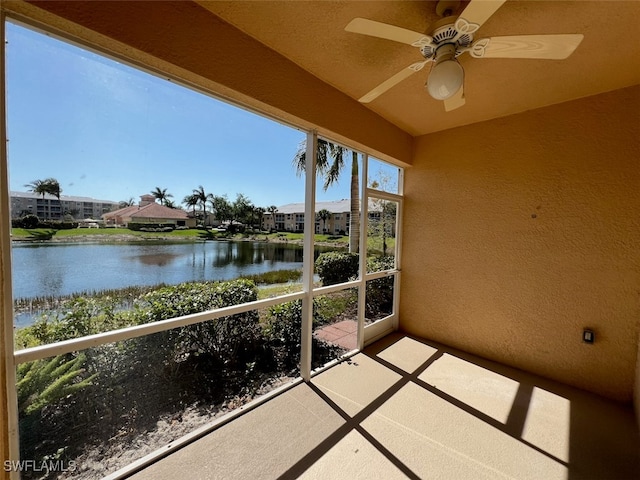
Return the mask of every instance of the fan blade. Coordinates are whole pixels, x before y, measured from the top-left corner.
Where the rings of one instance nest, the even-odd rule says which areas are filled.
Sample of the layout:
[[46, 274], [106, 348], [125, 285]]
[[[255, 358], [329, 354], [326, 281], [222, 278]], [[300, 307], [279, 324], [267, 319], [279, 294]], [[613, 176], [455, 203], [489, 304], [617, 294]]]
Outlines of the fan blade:
[[468, 23], [476, 25], [479, 27], [484, 23], [504, 4], [506, 0], [472, 0], [460, 15], [459, 17], [467, 21]]
[[422, 69], [426, 63], [431, 60], [427, 60], [422, 62], [417, 62], [402, 70], [379, 85], [358, 100], [363, 103], [368, 103], [374, 100], [380, 95], [418, 71]]
[[445, 111], [448, 112], [463, 106], [465, 103], [464, 91], [464, 87], [461, 87], [453, 96], [449, 98], [444, 100]]
[[493, 37], [479, 40], [472, 47], [469, 53], [475, 58], [519, 58], [542, 59], [564, 59], [571, 55], [584, 38], [583, 34], [559, 34], [557, 35], [530, 35]]
[[429, 44], [432, 38], [424, 34], [387, 24], [362, 18], [354, 18], [345, 28], [346, 31], [357, 33], [390, 40], [415, 46], [422, 46], [423, 43]]

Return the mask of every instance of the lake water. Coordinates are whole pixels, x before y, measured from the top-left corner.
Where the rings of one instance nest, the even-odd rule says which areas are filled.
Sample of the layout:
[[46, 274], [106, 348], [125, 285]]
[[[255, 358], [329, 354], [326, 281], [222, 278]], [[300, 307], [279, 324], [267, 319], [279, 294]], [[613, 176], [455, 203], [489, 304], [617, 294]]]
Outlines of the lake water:
[[[176, 284], [188, 281], [225, 280], [274, 270], [302, 268], [303, 249], [299, 246], [279, 243], [210, 241], [195, 243], [149, 243], [87, 244], [72, 243], [28, 244], [14, 243], [12, 247], [13, 293], [15, 299], [67, 295], [79, 292], [112, 289], [130, 286], [143, 286], [161, 284]], [[332, 248], [316, 247], [315, 255]]]

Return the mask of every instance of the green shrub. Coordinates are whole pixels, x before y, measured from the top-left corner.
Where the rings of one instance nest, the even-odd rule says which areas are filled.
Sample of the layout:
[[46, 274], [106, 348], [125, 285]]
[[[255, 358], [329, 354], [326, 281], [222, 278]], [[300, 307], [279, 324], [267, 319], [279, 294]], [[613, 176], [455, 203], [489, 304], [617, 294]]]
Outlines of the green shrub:
[[[264, 334], [267, 340], [296, 351], [300, 350], [302, 311], [302, 301], [298, 300], [276, 305], [269, 308], [264, 326]], [[313, 301], [313, 328], [334, 322], [340, 316], [357, 305], [357, 289], [350, 289], [331, 295], [317, 296]]]
[[[257, 300], [257, 289], [252, 281], [241, 280], [217, 282], [186, 283], [174, 286], [166, 286], [141, 295], [134, 301], [133, 310], [120, 311], [117, 298], [108, 296], [100, 299], [76, 297], [64, 303], [54, 316], [42, 316], [31, 325], [16, 331], [16, 347], [22, 348], [57, 342], [125, 327], [158, 321]], [[234, 362], [236, 356], [253, 348], [259, 331], [257, 312], [252, 311], [171, 330], [164, 335], [150, 336], [149, 342], [157, 345], [166, 343], [176, 357], [192, 353], [200, 354], [209, 353], [224, 362]]]
[[[391, 276], [380, 278], [367, 282], [365, 314], [367, 318], [372, 319], [388, 314], [392, 310], [393, 304], [393, 300], [394, 278]], [[373, 272], [394, 269], [395, 259], [393, 256], [386, 256], [384, 257], [369, 257], [367, 260], [367, 272]]]
[[[254, 283], [243, 279], [221, 282], [186, 283], [175, 286], [165, 287], [143, 295], [136, 301], [134, 314], [135, 323], [148, 323], [257, 300], [257, 289]], [[174, 345], [174, 351], [176, 355], [202, 354], [206, 353], [215, 357], [225, 363], [235, 363], [246, 353], [255, 347], [259, 331], [258, 324], [258, 315], [255, 310], [240, 314], [218, 318], [213, 320], [171, 330], [166, 340]]]
[[358, 273], [358, 254], [343, 252], [328, 252], [320, 255], [315, 262], [315, 270], [325, 286], [346, 282], [357, 277]]
[[[298, 300], [270, 307], [263, 325], [263, 335], [271, 351], [272, 358], [282, 368], [296, 368], [300, 361], [302, 316], [302, 301]], [[347, 292], [346, 294], [335, 298], [327, 296], [314, 299], [312, 325], [314, 329], [325, 323], [335, 321], [335, 316], [345, 311], [349, 306], [350, 302], [358, 300], [353, 296], [353, 292]], [[328, 361], [336, 358], [345, 352], [343, 348], [320, 340], [312, 336], [312, 368], [323, 366]]]
[[39, 218], [35, 214], [30, 214], [18, 219], [14, 219], [12, 222], [12, 226], [16, 228], [20, 228], [31, 229], [37, 228], [40, 222]]
[[241, 224], [229, 224], [227, 228], [227, 233], [232, 234], [241, 233], [245, 232], [246, 228], [245, 225]]
[[159, 232], [164, 232], [173, 231], [177, 227], [173, 224], [161, 223], [149, 223], [131, 222], [126, 225], [129, 230], [136, 231]]
[[17, 348], [24, 348], [41, 345], [103, 332], [130, 325], [130, 321], [126, 312], [117, 312], [118, 303], [114, 298], [108, 297], [99, 299], [91, 298], [75, 297], [63, 303], [58, 312], [52, 315], [44, 315], [38, 318], [32, 325], [16, 330], [16, 344]]
[[19, 365], [16, 372], [17, 378], [18, 408], [21, 415], [31, 415], [37, 413], [43, 408], [92, 384], [92, 380], [96, 377], [96, 374], [86, 377], [83, 365], [85, 361], [85, 355], [81, 354], [74, 358], [62, 355], [46, 360], [40, 360]]
[[49, 220], [39, 221], [38, 228], [48, 228], [56, 230], [63, 230], [74, 229], [78, 227], [78, 222], [70, 221]]
[[[153, 429], [163, 414], [180, 412], [195, 401], [213, 405], [238, 395], [243, 395], [262, 384], [260, 373], [254, 374], [255, 366], [269, 363], [270, 356], [260, 343], [261, 333], [257, 311], [251, 311], [201, 323], [86, 349], [76, 360], [69, 356], [20, 366], [18, 374], [21, 410], [20, 428], [21, 450], [30, 458], [42, 458], [57, 451], [51, 448], [51, 438], [57, 438], [75, 456], [86, 445], [129, 432], [141, 432]], [[59, 315], [41, 319], [33, 325], [18, 330], [17, 340], [30, 346], [137, 324], [152, 322], [257, 300], [257, 287], [247, 279], [227, 282], [203, 282], [164, 287], [137, 296], [130, 310], [122, 312], [120, 303], [112, 298], [106, 299], [76, 298], [66, 304]], [[88, 438], [79, 443], [75, 441], [77, 428], [82, 428]], [[44, 408], [55, 402], [55, 408]]]
[[[316, 261], [316, 271], [322, 281], [323, 285], [331, 285], [345, 282], [356, 278], [358, 274], [359, 255], [345, 252], [329, 252], [320, 255]], [[369, 318], [376, 318], [391, 311], [393, 303], [393, 277], [384, 277], [367, 282], [366, 305], [365, 315]], [[393, 256], [385, 256], [381, 257], [367, 257], [367, 271], [372, 272], [393, 269], [395, 260]]]
[[264, 333], [266, 338], [270, 341], [296, 354], [299, 354], [301, 343], [302, 300], [299, 300], [276, 305], [269, 308], [265, 325]]
[[257, 284], [263, 284], [263, 285], [293, 282], [299, 281], [302, 275], [302, 271], [297, 269], [286, 269], [284, 270], [279, 270], [264, 272], [259, 274], [247, 275], [244, 278], [252, 281]]

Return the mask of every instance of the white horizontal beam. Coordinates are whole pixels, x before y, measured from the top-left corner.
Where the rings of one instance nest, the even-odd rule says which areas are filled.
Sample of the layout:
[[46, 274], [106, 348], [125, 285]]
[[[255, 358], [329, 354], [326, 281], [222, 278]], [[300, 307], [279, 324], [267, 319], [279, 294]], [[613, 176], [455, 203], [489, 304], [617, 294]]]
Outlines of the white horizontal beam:
[[369, 273], [368, 272], [365, 276], [365, 282], [368, 281], [393, 275], [396, 275], [400, 271], [396, 269], [392, 269], [390, 270], [385, 270], [377, 272]]
[[401, 202], [403, 198], [402, 196], [394, 193], [388, 192], [383, 191], [367, 187], [366, 190], [367, 197], [372, 197], [379, 198], [384, 200], [397, 202]]
[[175, 328], [200, 323], [222, 317], [243, 313], [250, 311], [269, 307], [278, 304], [301, 299], [305, 296], [304, 291], [290, 294], [241, 304], [203, 312], [135, 326], [63, 341], [51, 344], [34, 347], [14, 352], [14, 364], [19, 364], [81, 350], [115, 342], [169, 330]]
[[358, 287], [362, 284], [361, 280], [355, 280], [347, 282], [316, 288], [313, 291], [313, 297], [317, 296], [331, 293], [351, 288]]

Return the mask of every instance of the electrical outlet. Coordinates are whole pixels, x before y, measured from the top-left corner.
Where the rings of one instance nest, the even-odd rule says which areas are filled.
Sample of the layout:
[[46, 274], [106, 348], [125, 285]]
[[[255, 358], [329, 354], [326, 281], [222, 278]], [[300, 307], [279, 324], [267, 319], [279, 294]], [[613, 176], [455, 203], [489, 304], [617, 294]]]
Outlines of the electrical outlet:
[[584, 343], [593, 344], [595, 340], [595, 333], [590, 329], [584, 329], [583, 332], [583, 341]]

